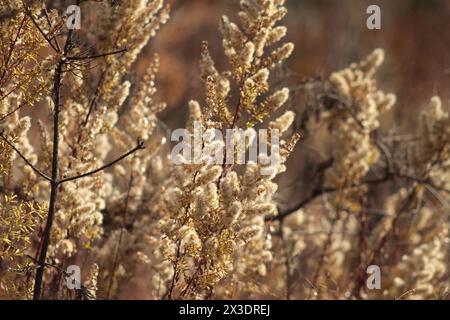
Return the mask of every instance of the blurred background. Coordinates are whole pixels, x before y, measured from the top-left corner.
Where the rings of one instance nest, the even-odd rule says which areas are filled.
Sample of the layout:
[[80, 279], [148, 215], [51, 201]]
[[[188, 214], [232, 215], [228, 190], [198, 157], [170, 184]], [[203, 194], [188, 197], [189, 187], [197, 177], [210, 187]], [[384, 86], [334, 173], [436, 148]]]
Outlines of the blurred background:
[[[415, 127], [418, 109], [424, 106], [432, 95], [440, 95], [444, 101], [450, 100], [450, 0], [287, 0], [288, 13], [282, 23], [288, 27], [288, 39], [296, 45], [293, 55], [287, 61], [288, 73], [294, 75], [289, 84], [294, 84], [304, 78], [320, 75], [326, 78], [332, 72], [344, 68], [352, 62], [360, 61], [376, 48], [384, 48], [386, 56], [385, 63], [377, 75], [380, 87], [386, 91], [397, 94], [398, 103], [389, 116], [385, 116], [385, 127]], [[180, 127], [184, 121], [187, 109], [187, 102], [191, 99], [202, 101], [204, 88], [199, 75], [198, 63], [202, 41], [208, 41], [211, 53], [219, 68], [228, 68], [222, 49], [219, 21], [222, 15], [226, 14], [234, 21], [238, 21], [239, 0], [166, 0], [172, 7], [170, 19], [144, 49], [129, 78], [133, 84], [139, 79], [155, 53], [160, 54], [161, 68], [157, 79], [160, 99], [167, 102], [168, 107], [160, 117], [173, 129]], [[375, 4], [381, 7], [381, 30], [370, 30], [366, 28], [367, 7]], [[62, 11], [75, 2], [72, 0], [47, 0], [48, 7]], [[83, 25], [95, 25], [101, 18], [98, 11], [84, 13], [82, 20], [91, 22]], [[108, 0], [118, 6], [121, 1], [135, 1], [131, 0]], [[291, 107], [296, 107], [297, 101], [291, 101]]]
[[[403, 126], [415, 125], [416, 117], [415, 111], [429, 100], [432, 95], [439, 94], [446, 102], [450, 97], [450, 1], [446, 0], [338, 0], [287, 0], [289, 11], [284, 23], [288, 26], [288, 39], [296, 44], [296, 49], [287, 64], [290, 70], [301, 77], [310, 77], [320, 74], [326, 76], [333, 71], [343, 68], [352, 62], [361, 60], [374, 49], [378, 47], [385, 48], [386, 60], [378, 75], [380, 86], [387, 91], [397, 94], [398, 102], [392, 116], [385, 121], [395, 121], [396, 125]], [[202, 99], [203, 86], [198, 74], [198, 59], [200, 55], [200, 45], [203, 40], [208, 40], [213, 57], [219, 66], [226, 66], [223, 55], [218, 27], [221, 15], [225, 14], [237, 20], [236, 13], [239, 6], [238, 0], [170, 0], [172, 7], [171, 19], [145, 50], [144, 56], [140, 63], [147, 64], [145, 56], [150, 57], [153, 51], [161, 55], [161, 67], [159, 81], [161, 98], [168, 102], [168, 108], [161, 117], [170, 125], [178, 126], [178, 120], [186, 111], [186, 102], [190, 99]], [[372, 4], [380, 5], [381, 10], [382, 30], [367, 30], [366, 25], [366, 8]]]

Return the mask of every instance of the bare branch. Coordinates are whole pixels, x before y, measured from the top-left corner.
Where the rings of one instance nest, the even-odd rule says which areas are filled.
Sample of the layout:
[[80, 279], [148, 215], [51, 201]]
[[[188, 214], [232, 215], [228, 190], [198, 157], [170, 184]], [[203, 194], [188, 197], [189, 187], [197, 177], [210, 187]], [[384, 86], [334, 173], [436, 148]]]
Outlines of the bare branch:
[[[394, 172], [390, 172], [383, 177], [376, 179], [363, 181], [359, 184], [354, 184], [346, 188], [353, 188], [358, 187], [364, 185], [371, 185], [383, 183], [388, 182], [391, 178], [396, 177], [409, 180], [414, 181], [434, 189], [438, 191], [446, 193], [450, 195], [450, 190], [443, 187], [438, 186], [434, 184], [428, 179], [422, 179], [411, 175]], [[338, 190], [334, 188], [325, 188], [317, 187], [309, 196], [304, 199], [299, 203], [293, 207], [283, 211], [279, 210], [280, 212], [277, 216], [266, 217], [266, 221], [282, 221], [288, 216], [294, 213], [307, 205], [318, 197], [325, 194], [332, 193]]]
[[119, 261], [120, 248], [122, 241], [124, 231], [126, 227], [126, 222], [128, 211], [130, 195], [133, 184], [134, 179], [133, 172], [131, 172], [128, 185], [128, 188], [125, 200], [125, 205], [124, 210], [122, 216], [122, 224], [114, 256], [113, 263], [109, 280], [108, 288], [106, 296], [106, 299], [109, 299], [112, 287], [114, 277], [115, 277], [117, 265]]
[[59, 181], [59, 185], [60, 184], [70, 181], [76, 180], [93, 175], [94, 174], [104, 170], [110, 167], [139, 150], [144, 149], [145, 147], [142, 141], [138, 141], [137, 146], [113, 161], [99, 168], [80, 175], [63, 179]]
[[5, 114], [0, 117], [0, 122], [4, 121], [7, 118], [11, 115], [15, 113], [17, 111], [22, 107], [25, 105], [23, 104], [20, 105], [11, 111]]
[[[48, 24], [49, 28], [51, 29], [53, 28], [47, 9], [45, 3], [43, 3], [43, 8], [42, 10], [44, 14]], [[52, 35], [54, 36], [51, 38], [55, 40], [56, 48], [59, 50], [57, 51], [61, 51], [61, 47], [60, 46], [56, 35]]]
[[66, 59], [71, 60], [84, 60], [100, 58], [112, 55], [123, 53], [128, 51], [128, 48], [124, 48], [119, 50], [101, 54], [95, 55], [82, 56], [78, 57], [76, 56], [66, 57]]
[[396, 173], [393, 174], [397, 176], [397, 177], [406, 179], [411, 180], [430, 187], [438, 191], [440, 191], [446, 193], [450, 195], [450, 190], [440, 186], [438, 186], [432, 183], [430, 179], [421, 179], [421, 178], [406, 174]]
[[4, 135], [4, 129], [0, 129], [0, 136], [16, 153], [24, 160], [26, 164], [30, 167], [40, 176], [46, 180], [50, 182], [54, 181], [48, 176], [36, 167], [19, 151]]

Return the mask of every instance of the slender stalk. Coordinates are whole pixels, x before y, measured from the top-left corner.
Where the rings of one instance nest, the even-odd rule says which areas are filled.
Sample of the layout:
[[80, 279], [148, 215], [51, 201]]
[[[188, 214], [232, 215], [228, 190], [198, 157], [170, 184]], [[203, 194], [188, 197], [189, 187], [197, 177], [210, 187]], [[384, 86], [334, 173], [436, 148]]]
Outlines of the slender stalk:
[[57, 65], [54, 80], [54, 102], [55, 108], [53, 116], [53, 142], [51, 182], [51, 191], [47, 219], [43, 235], [42, 244], [38, 260], [38, 267], [36, 272], [33, 296], [33, 300], [39, 300], [41, 297], [43, 276], [47, 254], [54, 217], [59, 183], [57, 182], [58, 176], [59, 128], [60, 98], [60, 91], [62, 74], [62, 70], [64, 62], [60, 60]]
[[330, 228], [327, 235], [323, 248], [320, 254], [319, 259], [318, 265], [313, 277], [312, 282], [313, 286], [313, 290], [309, 291], [308, 300], [312, 300], [314, 293], [318, 294], [319, 292], [317, 290], [319, 277], [320, 277], [327, 255], [329, 249], [332, 244], [332, 239], [337, 222], [340, 220], [341, 216], [339, 212], [340, 208], [337, 208], [336, 213], [334, 217], [331, 222]]
[[285, 281], [286, 299], [287, 300], [291, 300], [292, 292], [291, 287], [292, 279], [292, 275], [290, 261], [290, 256], [289, 251], [288, 244], [285, 237], [283, 227], [284, 221], [280, 219], [279, 225], [278, 234], [280, 238], [283, 251], [284, 255], [284, 263], [286, 271]]
[[106, 299], [110, 298], [111, 291], [119, 259], [121, 242], [122, 242], [123, 234], [126, 227], [126, 222], [128, 210], [130, 195], [131, 190], [133, 183], [134, 178], [133, 176], [133, 172], [131, 172], [125, 202], [125, 208], [122, 217], [122, 225], [120, 231], [119, 238], [117, 244], [113, 261], [113, 264], [109, 281], [107, 295], [106, 294]]
[[0, 129], [0, 138], [4, 140], [19, 156], [23, 159], [26, 164], [30, 167], [39, 175], [46, 180], [51, 182], [53, 180], [32, 164], [31, 161], [26, 158], [14, 145], [14, 144], [9, 141], [4, 135], [4, 129]]
[[94, 55], [82, 56], [77, 56], [72, 57], [70, 56], [66, 58], [69, 60], [84, 60], [100, 58], [105, 57], [111, 55], [119, 54], [127, 51], [128, 49], [126, 48], [124, 48], [122, 49], [106, 53]]
[[1, 116], [0, 117], [0, 122], [4, 121], [7, 118], [11, 115], [13, 114], [25, 105], [26, 104], [20, 104], [20, 105], [12, 110]]
[[70, 181], [76, 180], [93, 175], [96, 173], [100, 172], [110, 167], [119, 162], [125, 158], [131, 155], [137, 151], [145, 148], [143, 142], [139, 141], [138, 140], [137, 146], [113, 161], [101, 167], [91, 171], [75, 176], [66, 178], [59, 181], [60, 184]]

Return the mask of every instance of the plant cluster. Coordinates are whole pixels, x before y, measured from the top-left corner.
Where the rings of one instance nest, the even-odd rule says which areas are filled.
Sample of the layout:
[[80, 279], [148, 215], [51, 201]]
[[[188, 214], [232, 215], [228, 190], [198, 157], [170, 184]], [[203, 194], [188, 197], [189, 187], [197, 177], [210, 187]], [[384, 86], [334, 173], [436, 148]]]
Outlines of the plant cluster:
[[[450, 191], [450, 117], [439, 97], [434, 97], [420, 117], [416, 133], [407, 139], [401, 131], [382, 136], [381, 117], [395, 106], [396, 96], [383, 92], [375, 77], [385, 58], [383, 49], [377, 49], [362, 61], [324, 77], [308, 78], [292, 87], [280, 85], [287, 77], [283, 64], [295, 47], [284, 40], [288, 29], [279, 23], [287, 13], [284, 0], [240, 0], [239, 23], [223, 15], [220, 25], [224, 55], [228, 63], [224, 71], [218, 68], [205, 41], [199, 46], [200, 74], [204, 87], [204, 101], [187, 100], [188, 116], [185, 127], [192, 150], [196, 128], [203, 138], [198, 162], [180, 165], [171, 160], [168, 128], [157, 116], [167, 105], [158, 98], [156, 81], [161, 59], [156, 54], [145, 65], [145, 72], [136, 76], [132, 71], [148, 42], [168, 20], [170, 7], [162, 0], [114, 1], [76, 0], [83, 12], [95, 12], [98, 19], [85, 21], [81, 30], [67, 29], [67, 18], [61, 5], [41, 0], [0, 0], [0, 299], [88, 299], [135, 298], [164, 299], [265, 298], [293, 299], [446, 298], [449, 290], [448, 262], [448, 203]], [[226, 163], [227, 154], [222, 152], [223, 162], [215, 165], [206, 160], [226, 149], [223, 141], [214, 140], [214, 130], [242, 129], [233, 136], [232, 158], [249, 151], [249, 140], [261, 128], [268, 129], [267, 145], [272, 134], [282, 135], [274, 162], [260, 151], [257, 161]], [[301, 172], [296, 166], [317, 135], [327, 147], [324, 158], [307, 166], [306, 192], [282, 185], [283, 171]], [[366, 268], [374, 264], [382, 269], [382, 290], [368, 290]], [[66, 286], [68, 265], [81, 266], [80, 288], [73, 290]], [[287, 205], [281, 199], [288, 194], [292, 199]], [[296, 107], [289, 111], [290, 100]]]

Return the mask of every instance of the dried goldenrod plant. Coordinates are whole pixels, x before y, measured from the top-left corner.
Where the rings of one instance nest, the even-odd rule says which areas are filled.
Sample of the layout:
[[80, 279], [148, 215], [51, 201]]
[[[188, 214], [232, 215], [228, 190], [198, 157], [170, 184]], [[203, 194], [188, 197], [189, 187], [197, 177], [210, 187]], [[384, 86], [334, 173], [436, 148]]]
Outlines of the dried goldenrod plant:
[[[158, 115], [167, 108], [157, 92], [157, 76], [162, 60], [157, 54], [148, 59], [145, 48], [169, 17], [169, 6], [162, 0], [116, 1], [76, 1], [84, 16], [95, 15], [96, 19], [85, 19], [80, 30], [69, 27], [71, 18], [60, 4], [42, 0], [0, 0], [0, 299], [103, 299], [126, 298], [167, 299], [267, 298], [286, 299], [405, 299], [447, 298], [449, 288], [448, 267], [448, 219], [450, 147], [450, 116], [439, 96], [434, 97], [418, 119], [417, 132], [404, 141], [405, 133], [392, 130], [383, 136], [382, 117], [395, 107], [396, 95], [384, 92], [376, 76], [386, 56], [382, 49], [377, 49], [366, 58], [326, 77], [308, 78], [293, 87], [284, 63], [294, 51], [294, 44], [284, 40], [288, 32], [282, 21], [288, 11], [284, 0], [241, 0], [236, 22], [224, 15], [219, 21], [225, 65], [207, 42], [198, 43], [200, 74], [205, 99], [184, 101], [189, 112], [183, 129], [185, 153], [171, 152], [170, 131]], [[313, 164], [299, 165], [319, 135], [324, 149]], [[367, 281], [368, 267], [379, 266], [382, 272], [380, 290], [372, 290]], [[260, 139], [272, 151], [270, 156], [258, 146], [255, 159], [246, 160], [255, 139]], [[286, 170], [307, 187], [301, 189], [283, 183]], [[219, 133], [230, 140], [216, 139]]]

